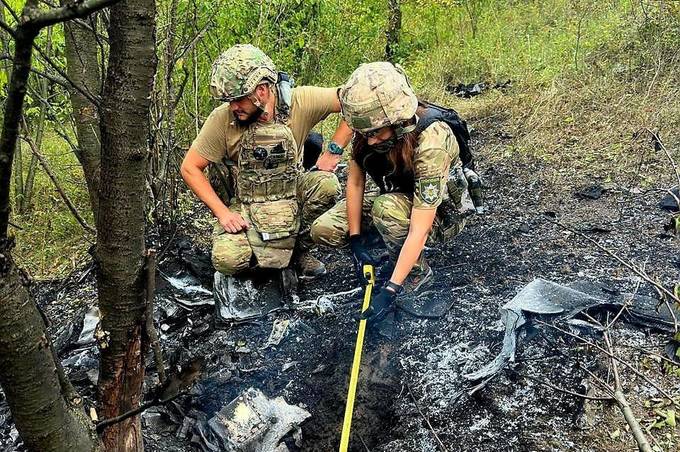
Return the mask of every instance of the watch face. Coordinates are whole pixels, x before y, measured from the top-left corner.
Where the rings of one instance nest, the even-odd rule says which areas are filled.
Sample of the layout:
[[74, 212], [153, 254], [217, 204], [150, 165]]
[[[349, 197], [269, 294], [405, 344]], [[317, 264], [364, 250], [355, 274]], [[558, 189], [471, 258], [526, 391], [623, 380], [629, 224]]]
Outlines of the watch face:
[[338, 145], [334, 142], [331, 142], [328, 147], [328, 149], [331, 154], [338, 155], [342, 155], [344, 150], [343, 149], [343, 148]]

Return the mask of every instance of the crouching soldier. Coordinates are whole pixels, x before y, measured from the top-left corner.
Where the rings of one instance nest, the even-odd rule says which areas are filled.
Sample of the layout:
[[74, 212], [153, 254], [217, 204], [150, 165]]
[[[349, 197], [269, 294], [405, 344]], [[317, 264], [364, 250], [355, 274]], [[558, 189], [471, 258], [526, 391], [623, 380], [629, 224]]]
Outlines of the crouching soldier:
[[[378, 281], [384, 285], [374, 292], [371, 304], [363, 317], [376, 322], [383, 320], [394, 308], [395, 300], [400, 293], [416, 292], [431, 280], [433, 272], [423, 256], [424, 244], [452, 238], [462, 230], [464, 223], [463, 215], [444, 222], [439, 207], [448, 196], [447, 184], [451, 170], [462, 172], [457, 139], [448, 123], [424, 104], [419, 102], [401, 68], [386, 62], [362, 64], [351, 76], [340, 92], [343, 118], [354, 132], [345, 199], [316, 220], [312, 226], [312, 237], [316, 242], [332, 246], [342, 246], [348, 243], [359, 269], [364, 264], [375, 264], [362, 236], [370, 225], [375, 226], [387, 247], [391, 259], [378, 272]], [[379, 192], [365, 192], [367, 173], [379, 188]]]
[[[325, 266], [308, 252], [313, 244], [309, 235], [310, 226], [315, 219], [335, 203], [340, 192], [339, 182], [333, 172], [345, 145], [349, 142], [351, 131], [342, 121], [328, 150], [322, 153], [316, 166], [323, 171], [303, 172], [303, 145], [310, 130], [331, 113], [341, 111], [337, 88], [306, 87], [294, 88], [288, 76], [277, 71], [271, 59], [259, 49], [251, 45], [235, 45], [219, 56], [212, 66], [210, 89], [212, 96], [225, 103], [212, 111], [184, 158], [180, 171], [188, 186], [209, 207], [216, 219], [213, 238], [212, 259], [215, 269], [225, 275], [233, 275], [247, 269], [260, 268], [285, 269], [291, 262], [302, 276], [313, 277], [325, 274]], [[230, 200], [218, 195], [203, 172], [210, 163], [226, 165], [234, 188]]]

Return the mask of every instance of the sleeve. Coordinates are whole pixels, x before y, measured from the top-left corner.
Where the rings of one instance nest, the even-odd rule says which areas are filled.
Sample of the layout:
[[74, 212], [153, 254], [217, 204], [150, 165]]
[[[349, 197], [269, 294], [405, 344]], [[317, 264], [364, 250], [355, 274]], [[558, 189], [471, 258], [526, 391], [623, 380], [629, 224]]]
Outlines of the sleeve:
[[303, 86], [295, 89], [296, 93], [295, 102], [300, 103], [297, 107], [304, 115], [305, 122], [310, 130], [318, 123], [323, 120], [330, 114], [336, 112], [338, 95], [338, 87], [329, 88], [309, 86]]
[[457, 159], [459, 151], [457, 143], [452, 131], [447, 125], [441, 122], [435, 122], [422, 132], [419, 138], [419, 144], [414, 154], [414, 192], [413, 207], [421, 209], [435, 209], [440, 205], [443, 199], [451, 163]]
[[211, 162], [216, 163], [222, 160], [227, 151], [226, 134], [225, 127], [226, 129], [229, 120], [228, 115], [228, 108], [222, 106], [213, 110], [204, 123], [198, 135], [194, 140], [191, 146], [200, 155]]

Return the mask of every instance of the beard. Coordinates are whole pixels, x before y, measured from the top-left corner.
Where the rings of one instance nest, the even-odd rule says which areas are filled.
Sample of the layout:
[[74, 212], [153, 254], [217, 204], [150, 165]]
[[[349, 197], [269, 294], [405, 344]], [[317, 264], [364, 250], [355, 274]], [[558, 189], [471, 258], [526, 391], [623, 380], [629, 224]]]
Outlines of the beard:
[[249, 126], [257, 121], [265, 110], [258, 108], [255, 112], [251, 113], [246, 119], [240, 119], [234, 114], [234, 121], [238, 126], [245, 127]]

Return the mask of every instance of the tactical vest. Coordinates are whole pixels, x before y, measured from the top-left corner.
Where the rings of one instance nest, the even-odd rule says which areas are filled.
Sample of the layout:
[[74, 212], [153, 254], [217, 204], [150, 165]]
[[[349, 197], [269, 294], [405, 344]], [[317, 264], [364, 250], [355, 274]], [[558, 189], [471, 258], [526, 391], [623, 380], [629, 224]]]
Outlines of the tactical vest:
[[258, 122], [251, 124], [240, 140], [237, 151], [238, 160], [233, 168], [236, 188], [236, 197], [241, 204], [241, 214], [251, 226], [246, 233], [259, 267], [282, 268], [287, 266], [291, 258], [300, 224], [300, 210], [297, 200], [297, 180], [302, 171], [302, 162], [293, 133], [287, 124], [276, 121], [266, 123]]

